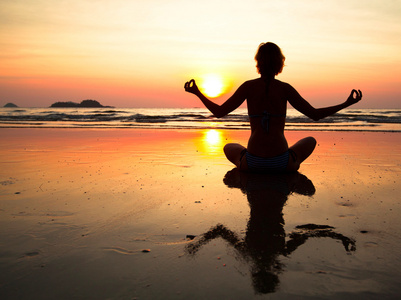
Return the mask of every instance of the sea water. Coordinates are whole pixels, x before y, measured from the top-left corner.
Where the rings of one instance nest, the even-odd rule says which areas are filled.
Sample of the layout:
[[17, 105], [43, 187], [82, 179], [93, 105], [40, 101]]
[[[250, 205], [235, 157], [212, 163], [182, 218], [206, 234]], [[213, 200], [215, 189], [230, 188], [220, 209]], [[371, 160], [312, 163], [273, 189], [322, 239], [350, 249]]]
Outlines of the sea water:
[[[102, 128], [133, 128], [174, 129], [221, 129], [244, 130], [249, 129], [249, 119], [246, 108], [241, 108], [222, 118], [215, 118], [207, 109], [201, 108], [82, 108], [0, 108], [0, 128]], [[345, 109], [334, 115], [318, 121], [313, 121], [290, 107], [287, 111], [286, 124], [286, 130], [343, 131], [368, 131], [401, 132], [401, 109]]]

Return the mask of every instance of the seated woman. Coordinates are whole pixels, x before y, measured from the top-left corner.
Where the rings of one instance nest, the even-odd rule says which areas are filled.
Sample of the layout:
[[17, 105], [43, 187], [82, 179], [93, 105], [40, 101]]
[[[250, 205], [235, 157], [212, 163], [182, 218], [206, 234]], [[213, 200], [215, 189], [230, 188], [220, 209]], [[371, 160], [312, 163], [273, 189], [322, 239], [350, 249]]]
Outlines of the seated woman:
[[308, 137], [301, 140], [289, 148], [284, 133], [287, 105], [287, 101], [296, 109], [308, 117], [316, 121], [331, 115], [360, 101], [362, 97], [361, 90], [352, 90], [350, 95], [344, 103], [334, 106], [316, 109], [307, 102], [290, 84], [278, 80], [274, 77], [282, 72], [285, 58], [280, 49], [276, 44], [268, 42], [260, 45], [255, 57], [256, 65], [260, 78], [255, 79], [244, 82], [227, 101], [220, 105], [209, 100], [201, 93], [193, 79], [185, 83], [185, 91], [196, 95], [211, 112], [217, 118], [223, 117], [236, 109], [246, 100], [250, 120], [251, 134], [246, 148], [239, 144], [231, 143], [223, 147], [227, 159], [236, 165], [241, 171], [260, 172], [285, 172], [297, 171], [302, 163], [313, 151], [316, 145], [316, 140], [312, 137]]

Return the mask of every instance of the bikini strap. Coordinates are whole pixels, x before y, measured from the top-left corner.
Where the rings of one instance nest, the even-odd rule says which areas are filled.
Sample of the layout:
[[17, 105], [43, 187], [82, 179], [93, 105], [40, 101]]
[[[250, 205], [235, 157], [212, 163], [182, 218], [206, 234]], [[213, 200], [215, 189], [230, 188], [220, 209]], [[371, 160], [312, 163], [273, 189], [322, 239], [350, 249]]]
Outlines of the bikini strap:
[[263, 114], [261, 121], [262, 128], [264, 128], [266, 132], [267, 134], [269, 130], [269, 126], [270, 114], [266, 111], [264, 111]]
[[266, 111], [264, 111], [262, 115], [249, 115], [249, 117], [261, 117], [261, 125], [265, 130], [267, 134], [269, 130], [269, 125], [270, 117], [286, 117], [286, 114], [273, 114], [269, 113]]

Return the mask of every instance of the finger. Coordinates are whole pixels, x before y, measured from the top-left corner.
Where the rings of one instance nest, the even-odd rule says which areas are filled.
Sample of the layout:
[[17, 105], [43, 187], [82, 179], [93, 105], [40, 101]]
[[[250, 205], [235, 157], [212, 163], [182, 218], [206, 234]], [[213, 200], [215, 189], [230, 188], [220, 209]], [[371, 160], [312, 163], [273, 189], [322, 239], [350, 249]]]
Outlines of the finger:
[[354, 92], [355, 90], [355, 99], [359, 101], [360, 99], [360, 95], [358, 91], [358, 90], [355, 89]]
[[359, 91], [355, 90], [355, 95], [356, 93], [355, 98], [355, 100], [358, 101], [360, 100], [360, 95]]
[[360, 98], [362, 99], [362, 94], [361, 90], [357, 90], [359, 91]]
[[190, 90], [190, 82], [186, 82], [185, 86], [185, 90], [188, 91]]

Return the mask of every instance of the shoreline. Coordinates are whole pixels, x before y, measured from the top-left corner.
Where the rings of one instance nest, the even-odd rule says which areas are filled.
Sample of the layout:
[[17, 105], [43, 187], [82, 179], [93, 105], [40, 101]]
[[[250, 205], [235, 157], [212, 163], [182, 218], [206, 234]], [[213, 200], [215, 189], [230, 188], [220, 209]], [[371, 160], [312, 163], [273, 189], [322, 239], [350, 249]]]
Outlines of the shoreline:
[[[203, 130], [209, 130], [232, 131], [250, 131], [250, 127], [244, 128], [233, 128], [225, 127], [223, 128], [211, 126], [199, 127], [175, 127], [171, 126], [167, 127], [136, 126], [128, 126], [98, 127], [60, 126], [59, 127], [55, 126], [0, 126], [0, 129], [55, 129], [90, 130], [170, 130], [174, 131], [181, 130], [192, 130], [196, 131]], [[318, 129], [314, 128], [310, 129], [300, 128], [302, 129], [298, 129], [288, 128], [284, 132], [327, 132], [346, 132], [365, 133], [369, 132], [378, 133], [401, 133], [401, 130], [387, 129], [370, 130], [364, 129], [359, 130], [353, 129]], [[289, 125], [296, 127], [308, 127], [308, 125]]]

